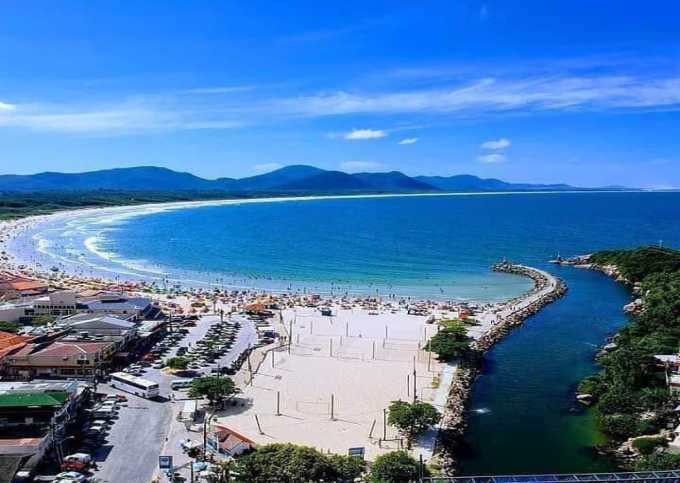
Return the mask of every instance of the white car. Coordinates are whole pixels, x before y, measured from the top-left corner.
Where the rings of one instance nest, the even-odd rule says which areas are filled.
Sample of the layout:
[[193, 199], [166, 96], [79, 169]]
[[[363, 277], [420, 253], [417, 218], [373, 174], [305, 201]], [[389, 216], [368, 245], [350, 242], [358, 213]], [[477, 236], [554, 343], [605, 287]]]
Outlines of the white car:
[[88, 481], [88, 478], [84, 475], [78, 472], [74, 471], [66, 471], [68, 472], [63, 472], [56, 475], [55, 482], [64, 483], [68, 482], [72, 482], [83, 483]]

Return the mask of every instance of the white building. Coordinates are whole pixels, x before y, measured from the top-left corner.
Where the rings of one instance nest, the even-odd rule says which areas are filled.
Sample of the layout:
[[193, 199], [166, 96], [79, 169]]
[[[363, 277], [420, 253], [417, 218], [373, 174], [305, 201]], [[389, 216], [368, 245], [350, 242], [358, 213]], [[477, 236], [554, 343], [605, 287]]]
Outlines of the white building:
[[33, 302], [34, 315], [40, 315], [63, 316], [75, 314], [78, 308], [76, 293], [71, 291], [57, 291], [46, 296], [35, 299]]
[[129, 320], [137, 320], [142, 319], [150, 313], [154, 308], [151, 298], [141, 297], [129, 297], [124, 294], [119, 294], [111, 293], [102, 295], [92, 299], [81, 301], [78, 305], [79, 310], [93, 314], [112, 314], [117, 317]]
[[21, 303], [19, 304], [8, 304], [0, 305], [0, 321], [10, 322], [14, 323], [19, 322], [22, 318], [27, 316], [27, 310], [33, 309], [31, 303]]

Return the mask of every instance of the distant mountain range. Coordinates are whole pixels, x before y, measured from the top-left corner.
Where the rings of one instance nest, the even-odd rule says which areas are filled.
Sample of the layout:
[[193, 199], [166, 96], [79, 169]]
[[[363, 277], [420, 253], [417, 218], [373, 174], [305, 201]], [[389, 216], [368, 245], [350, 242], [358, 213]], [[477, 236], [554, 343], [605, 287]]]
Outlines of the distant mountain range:
[[378, 173], [357, 173], [351, 174], [339, 171], [330, 171], [306, 165], [291, 165], [268, 173], [240, 179], [224, 178], [209, 180], [191, 174], [158, 167], [143, 167], [121, 168], [80, 173], [65, 173], [47, 172], [30, 175], [0, 175], [0, 191], [9, 192], [76, 191], [131, 191], [140, 192], [217, 191], [235, 194], [339, 194], [364, 193], [416, 193], [439, 192], [563, 190], [580, 189], [564, 184], [536, 184], [510, 183], [491, 178], [485, 179], [470, 175], [410, 177], [398, 171]]

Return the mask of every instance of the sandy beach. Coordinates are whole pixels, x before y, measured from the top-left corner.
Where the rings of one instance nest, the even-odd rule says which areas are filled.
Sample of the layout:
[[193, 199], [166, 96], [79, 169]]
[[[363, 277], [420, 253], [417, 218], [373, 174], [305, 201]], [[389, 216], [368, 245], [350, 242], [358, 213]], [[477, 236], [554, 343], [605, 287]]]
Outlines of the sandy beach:
[[[0, 247], [3, 272], [45, 280], [54, 289], [71, 289], [83, 294], [110, 291], [151, 294], [167, 314], [178, 315], [241, 312], [250, 304], [263, 303], [276, 308], [269, 322], [281, 337], [276, 342], [254, 351], [251, 362], [234, 377], [242, 392], [235, 404], [219, 414], [219, 421], [258, 443], [290, 442], [312, 446], [324, 451], [346, 454], [349, 448], [363, 447], [368, 459], [405, 445], [395, 429], [384, 424], [385, 409], [395, 400], [413, 401], [414, 392], [419, 400], [432, 403], [443, 413], [449, 412], [452, 401], [464, 400], [465, 394], [451, 394], [450, 385], [456, 379], [457, 363], [442, 364], [426, 349], [428, 340], [438, 331], [438, 320], [467, 318], [470, 336], [479, 344], [502, 325], [555, 290], [559, 281], [546, 272], [534, 271], [534, 288], [520, 297], [497, 304], [466, 303], [391, 297], [339, 297], [294, 293], [265, 293], [261, 290], [179, 289], [161, 288], [144, 280], [85, 276], [64, 270], [20, 263], [7, 249], [8, 241], [18, 233], [54, 217], [78, 216], [77, 211], [4, 222], [0, 227]], [[437, 433], [436, 429], [421, 437], [412, 452], [428, 459], [434, 454]], [[331, 316], [321, 315], [321, 307], [331, 310]]]

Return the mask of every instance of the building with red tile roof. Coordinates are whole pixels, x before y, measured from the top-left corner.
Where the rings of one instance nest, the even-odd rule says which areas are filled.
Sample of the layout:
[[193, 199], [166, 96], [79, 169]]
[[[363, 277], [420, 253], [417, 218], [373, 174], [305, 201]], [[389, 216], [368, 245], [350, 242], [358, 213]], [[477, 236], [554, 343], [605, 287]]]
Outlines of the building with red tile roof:
[[19, 349], [25, 346], [27, 342], [31, 340], [31, 337], [20, 336], [13, 333], [9, 332], [0, 331], [0, 366], [2, 365], [2, 361], [7, 354]]
[[255, 444], [252, 440], [229, 428], [218, 424], [213, 424], [211, 433], [207, 439], [207, 446], [212, 452], [224, 457], [234, 457], [254, 448]]
[[92, 378], [99, 373], [101, 369], [109, 363], [115, 349], [113, 342], [90, 342], [57, 340], [44, 343], [29, 343], [5, 356], [4, 361], [5, 372], [10, 378], [27, 379], [38, 377], [65, 377]]
[[23, 296], [38, 295], [46, 293], [48, 289], [48, 285], [46, 283], [36, 280], [5, 273], [0, 274], [0, 298], [10, 299]]

